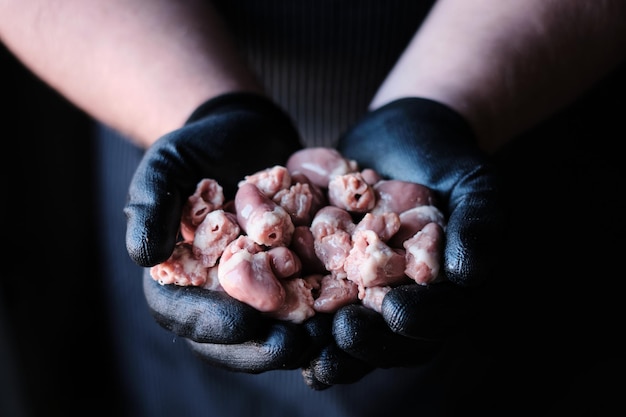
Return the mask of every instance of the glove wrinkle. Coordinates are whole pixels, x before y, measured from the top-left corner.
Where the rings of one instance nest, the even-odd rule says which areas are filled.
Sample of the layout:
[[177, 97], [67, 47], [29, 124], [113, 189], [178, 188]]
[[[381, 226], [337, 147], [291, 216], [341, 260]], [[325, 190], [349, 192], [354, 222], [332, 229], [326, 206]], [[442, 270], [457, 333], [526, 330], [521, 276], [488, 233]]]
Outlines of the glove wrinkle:
[[362, 166], [374, 169], [385, 177], [421, 183], [436, 191], [442, 210], [448, 219], [442, 274], [449, 280], [461, 286], [481, 285], [491, 276], [493, 266], [501, 249], [499, 244], [503, 228], [498, 200], [499, 193], [495, 169], [486, 156], [476, 145], [474, 135], [470, 127], [460, 115], [446, 106], [429, 99], [417, 98], [404, 98], [390, 103], [368, 114], [340, 138], [338, 149], [347, 157], [355, 160]]
[[238, 344], [197, 343], [192, 340], [188, 340], [192, 350], [208, 363], [234, 371], [256, 374], [271, 370], [290, 370], [302, 367], [308, 359], [310, 354], [307, 348], [306, 338], [302, 337], [302, 329], [290, 323], [282, 323], [276, 322], [270, 327], [265, 339], [257, 339]]
[[267, 327], [260, 315], [253, 308], [230, 297], [226, 293], [206, 290], [198, 287], [182, 287], [171, 284], [162, 286], [149, 275], [149, 270], [144, 271], [144, 293], [151, 312], [156, 321], [163, 327], [182, 337], [188, 338], [200, 342], [223, 343], [240, 343], [258, 337]]
[[352, 356], [375, 367], [386, 368], [397, 366], [404, 366], [421, 364], [430, 359], [440, 347], [439, 341], [411, 339], [405, 337], [392, 331], [379, 313], [360, 305], [352, 305], [340, 309], [336, 314], [333, 329], [333, 333], [338, 347]]
[[301, 147], [299, 134], [288, 115], [267, 97], [250, 93], [231, 93], [208, 100], [196, 109], [182, 127], [159, 138], [144, 154], [132, 178], [124, 211], [127, 218], [126, 246], [131, 259], [145, 268], [143, 287], [149, 310], [157, 323], [187, 341], [194, 352], [206, 362], [234, 371], [252, 373], [258, 373], [278, 369], [296, 369], [305, 366], [315, 352], [319, 350], [322, 343], [321, 331], [270, 318], [252, 307], [233, 298], [223, 291], [215, 291], [193, 286], [161, 285], [152, 278], [149, 268], [167, 260], [171, 255], [178, 240], [183, 206], [202, 179], [209, 178], [218, 182], [223, 190], [226, 201], [233, 199], [239, 183], [247, 175], [280, 164], [286, 164], [288, 158]]
[[[450, 108], [429, 99], [415, 98], [403, 98], [390, 103], [368, 114], [358, 123], [340, 138], [338, 149], [347, 157], [357, 160], [362, 167], [373, 168], [385, 177], [421, 183], [444, 195], [457, 180], [447, 161], [454, 160], [455, 173], [476, 165], [474, 159], [480, 155], [475, 143], [474, 134], [465, 120]], [[441, 160], [442, 155], [446, 155], [446, 161]]]
[[286, 163], [289, 156], [301, 147], [299, 134], [291, 120], [279, 107], [266, 97], [250, 93], [232, 93], [208, 100], [195, 111], [184, 126], [159, 138], [146, 152], [132, 178], [124, 212], [127, 218], [126, 246], [130, 256], [139, 266], [149, 267], [165, 261], [171, 254], [176, 243], [182, 208], [187, 197], [193, 193], [198, 182], [204, 178], [212, 178], [219, 182], [227, 199], [233, 199], [239, 181], [247, 175], [274, 165]]
[[312, 360], [308, 367], [304, 368], [302, 372], [305, 383], [314, 390], [323, 390], [337, 384], [348, 384], [356, 382], [372, 371], [374, 367], [341, 350], [333, 343], [324, 347], [316, 358]]
[[[449, 107], [429, 99], [411, 97], [394, 101], [367, 114], [339, 138], [338, 149], [345, 157], [356, 161], [362, 169], [371, 168], [384, 178], [416, 182], [428, 187], [437, 193], [438, 206], [446, 215], [445, 240], [440, 276], [443, 281], [423, 286], [414, 284], [393, 288], [384, 297], [380, 314], [361, 305], [345, 306], [335, 313], [332, 330], [337, 348], [353, 359], [367, 364], [371, 369], [422, 365], [433, 359], [473, 315], [472, 295], [492, 276], [497, 261], [504, 226], [498, 195], [497, 173], [487, 156], [478, 148], [474, 133], [463, 117]], [[303, 374], [309, 386], [322, 388], [348, 380], [358, 380], [368, 372], [347, 366], [339, 373], [332, 361], [348, 360], [324, 351]]]
[[471, 305], [470, 293], [466, 289], [461, 288], [450, 282], [443, 282], [426, 286], [412, 285], [400, 286], [390, 291], [383, 300], [381, 313], [385, 321], [391, 330], [397, 333], [414, 339], [437, 342], [444, 342], [453, 333], [460, 329], [467, 320]]

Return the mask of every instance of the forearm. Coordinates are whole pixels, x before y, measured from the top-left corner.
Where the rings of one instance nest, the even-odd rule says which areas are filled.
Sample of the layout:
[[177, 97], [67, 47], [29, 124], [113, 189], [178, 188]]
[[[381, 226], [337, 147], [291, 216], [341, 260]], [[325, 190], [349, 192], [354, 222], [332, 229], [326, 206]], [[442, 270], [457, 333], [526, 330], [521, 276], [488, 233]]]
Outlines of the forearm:
[[440, 0], [374, 98], [371, 107], [376, 108], [394, 99], [407, 96], [427, 97], [444, 103], [460, 112], [472, 125], [483, 148], [489, 151], [497, 150], [502, 144], [570, 102], [617, 66], [623, 60], [626, 53], [626, 2], [618, 0], [473, 0]]
[[197, 106], [208, 98], [230, 91], [261, 91], [255, 79], [248, 73], [206, 1], [190, 0], [169, 1], [161, 0], [111, 0], [95, 1], [75, 0], [53, 1], [0, 0], [0, 40], [33, 72], [79, 107], [95, 118], [123, 132], [143, 146], [147, 146], [163, 134], [180, 126]]

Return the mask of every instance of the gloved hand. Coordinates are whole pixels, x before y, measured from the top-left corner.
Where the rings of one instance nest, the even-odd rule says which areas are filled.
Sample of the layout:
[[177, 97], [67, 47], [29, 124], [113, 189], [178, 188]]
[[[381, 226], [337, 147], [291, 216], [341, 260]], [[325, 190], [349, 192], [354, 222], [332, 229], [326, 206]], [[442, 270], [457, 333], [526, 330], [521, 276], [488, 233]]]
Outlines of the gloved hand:
[[161, 285], [150, 276], [148, 268], [144, 273], [144, 292], [152, 315], [161, 326], [186, 339], [192, 350], [202, 360], [212, 365], [233, 371], [255, 374], [271, 370], [284, 369], [296, 369], [302, 367], [319, 346], [313, 344], [305, 327], [285, 321], [275, 320], [263, 315], [252, 307], [233, 298], [224, 292], [208, 290], [200, 287], [168, 285]]
[[[125, 213], [127, 217], [126, 245], [130, 257], [140, 266], [151, 267], [168, 259], [177, 241], [183, 204], [202, 178], [216, 179], [223, 187], [226, 199], [233, 199], [239, 181], [245, 176], [277, 164], [285, 164], [289, 156], [301, 147], [298, 133], [288, 116], [267, 98], [249, 93], [234, 93], [221, 96], [208, 101], [198, 108], [183, 127], [161, 137], [147, 150], [131, 181]], [[301, 366], [305, 348], [309, 348], [306, 332], [300, 327], [268, 319], [252, 308], [223, 293], [199, 288], [160, 285], [150, 277], [147, 268], [144, 275], [144, 292], [149, 306], [157, 322], [181, 337], [188, 339], [193, 349], [206, 361], [233, 370], [254, 373], [281, 368], [296, 368]]]
[[[478, 148], [472, 131], [464, 119], [450, 108], [434, 101], [420, 98], [404, 98], [388, 104], [368, 114], [341, 138], [337, 149], [346, 157], [356, 160], [361, 168], [372, 168], [384, 177], [420, 183], [436, 191], [440, 200], [440, 207], [447, 218], [446, 239], [441, 273], [445, 279], [442, 283], [425, 286], [415, 284], [397, 287], [388, 292], [383, 300], [381, 315], [358, 304], [344, 307], [335, 314], [332, 329], [336, 347], [352, 358], [342, 363], [331, 364], [321, 355], [304, 370], [305, 380], [309, 386], [318, 389], [339, 383], [354, 382], [376, 367], [411, 366], [426, 362], [438, 353], [448, 337], [458, 331], [469, 315], [474, 292], [494, 273], [503, 221], [498, 201], [497, 176], [486, 155]], [[354, 366], [355, 361], [362, 363], [365, 367]]]

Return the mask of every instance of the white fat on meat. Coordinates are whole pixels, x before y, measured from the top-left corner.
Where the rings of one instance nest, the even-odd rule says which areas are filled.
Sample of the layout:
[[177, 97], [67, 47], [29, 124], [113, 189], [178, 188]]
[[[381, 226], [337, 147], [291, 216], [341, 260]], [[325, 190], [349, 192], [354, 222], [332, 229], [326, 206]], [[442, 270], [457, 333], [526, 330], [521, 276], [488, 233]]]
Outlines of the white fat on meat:
[[150, 273], [151, 277], [162, 285], [171, 284], [182, 286], [201, 286], [205, 284], [208, 278], [208, 268], [198, 259], [194, 255], [191, 243], [181, 241], [177, 243], [170, 257], [165, 261], [150, 268]]
[[443, 228], [437, 223], [433, 222], [428, 224], [411, 238], [404, 242], [404, 247], [406, 251], [406, 265], [405, 274], [412, 279], [418, 284], [425, 285], [436, 281], [439, 275], [441, 260], [442, 247], [444, 236]]

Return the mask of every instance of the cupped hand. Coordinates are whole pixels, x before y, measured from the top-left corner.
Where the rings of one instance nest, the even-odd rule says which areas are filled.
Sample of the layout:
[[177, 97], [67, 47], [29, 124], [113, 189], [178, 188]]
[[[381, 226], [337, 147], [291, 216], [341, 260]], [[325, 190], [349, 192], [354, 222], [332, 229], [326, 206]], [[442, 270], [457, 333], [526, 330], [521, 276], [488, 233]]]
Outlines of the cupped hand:
[[416, 365], [426, 362], [436, 355], [451, 335], [460, 330], [471, 314], [476, 291], [494, 275], [504, 222], [499, 200], [498, 176], [487, 155], [478, 148], [472, 130], [461, 116], [450, 108], [432, 100], [417, 98], [405, 98], [390, 103], [368, 114], [339, 139], [338, 149], [345, 157], [356, 160], [361, 168], [372, 168], [385, 178], [409, 181], [423, 184], [435, 191], [447, 220], [444, 249], [439, 282], [427, 285], [410, 284], [391, 289], [384, 297], [380, 314], [361, 306], [352, 305], [342, 308], [335, 314], [332, 326], [335, 348], [348, 356], [344, 363], [331, 364], [321, 355], [305, 368], [305, 382], [317, 389], [360, 379], [372, 369]]
[[247, 175], [278, 164], [285, 164], [291, 154], [301, 148], [299, 135], [290, 118], [277, 106], [264, 96], [248, 93], [232, 93], [209, 100], [197, 109], [184, 126], [160, 138], [147, 150], [131, 180], [125, 212], [127, 219], [126, 245], [130, 256], [137, 264], [147, 268], [144, 277], [144, 291], [150, 310], [158, 323], [175, 334], [188, 340], [191, 347], [203, 359], [217, 366], [243, 372], [256, 373], [276, 369], [294, 369], [299, 367], [311, 346], [307, 333], [302, 326], [272, 319], [222, 292], [195, 287], [183, 287], [172, 284], [162, 285], [149, 276], [149, 268], [168, 259], [180, 237], [179, 232], [183, 207], [186, 200], [194, 191], [199, 181], [205, 178], [214, 179], [222, 186], [226, 200], [233, 198], [239, 182]]
[[146, 152], [132, 178], [124, 211], [127, 218], [126, 246], [130, 257], [141, 266], [149, 267], [164, 261], [170, 256], [177, 241], [183, 204], [202, 178], [212, 178], [222, 185], [226, 199], [233, 198], [239, 182], [244, 176], [277, 164], [284, 164], [292, 153], [301, 148], [299, 135], [289, 117], [277, 106], [265, 97], [250, 93], [232, 93], [209, 100], [197, 109], [184, 126], [158, 139]]
[[159, 325], [179, 336], [186, 339], [193, 352], [202, 360], [214, 366], [234, 371], [255, 374], [271, 370], [300, 368], [307, 362], [317, 347], [312, 341], [304, 325], [268, 318], [252, 307], [235, 299], [224, 292], [191, 286], [163, 285], [154, 280], [146, 268], [144, 275], [144, 292], [151, 313]]

